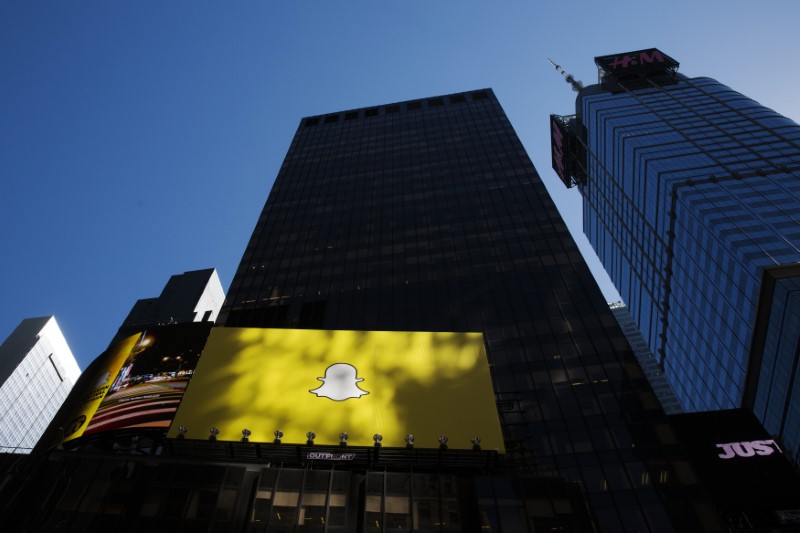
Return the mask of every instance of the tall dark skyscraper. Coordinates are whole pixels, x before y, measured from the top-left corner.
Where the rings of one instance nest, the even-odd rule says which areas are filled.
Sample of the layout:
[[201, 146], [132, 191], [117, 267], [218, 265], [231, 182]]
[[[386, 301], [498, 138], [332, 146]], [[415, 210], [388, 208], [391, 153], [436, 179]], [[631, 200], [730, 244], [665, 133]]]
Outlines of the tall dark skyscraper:
[[594, 58], [600, 73], [600, 82], [579, 92], [575, 117], [552, 117], [554, 167], [568, 186], [578, 185], [583, 197], [584, 230], [687, 412], [749, 407], [796, 462], [800, 459], [800, 368], [797, 349], [800, 338], [800, 277], [800, 126], [711, 78], [689, 78], [677, 73], [678, 62], [655, 49]]
[[581, 482], [594, 515], [606, 531], [657, 531], [714, 529], [714, 513], [707, 504], [650, 386], [525, 151], [491, 89], [303, 118], [234, 278], [218, 322], [229, 327], [252, 327], [483, 332], [508, 456], [522, 475], [557, 475]]

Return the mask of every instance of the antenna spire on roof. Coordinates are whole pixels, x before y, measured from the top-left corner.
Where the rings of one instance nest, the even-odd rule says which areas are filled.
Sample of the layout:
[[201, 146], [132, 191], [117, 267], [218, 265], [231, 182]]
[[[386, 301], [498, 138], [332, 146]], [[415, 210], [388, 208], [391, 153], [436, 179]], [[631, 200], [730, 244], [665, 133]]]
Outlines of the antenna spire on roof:
[[567, 73], [560, 65], [556, 64], [553, 60], [548, 58], [548, 60], [565, 79], [567, 83], [571, 84], [573, 91], [578, 92], [584, 88], [583, 83], [575, 79], [572, 75]]

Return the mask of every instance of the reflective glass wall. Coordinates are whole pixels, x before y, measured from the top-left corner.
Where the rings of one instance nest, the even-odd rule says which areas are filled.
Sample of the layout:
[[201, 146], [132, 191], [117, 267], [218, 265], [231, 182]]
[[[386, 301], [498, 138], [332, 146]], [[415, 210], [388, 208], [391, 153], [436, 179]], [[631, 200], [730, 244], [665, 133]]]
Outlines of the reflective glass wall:
[[[679, 77], [666, 81], [638, 80], [634, 89], [623, 84], [587, 87], [578, 97], [579, 119], [586, 131], [588, 179], [582, 187], [585, 231], [670, 381], [684, 409], [691, 412], [742, 406], [763, 269], [800, 262], [800, 126], [712, 79]], [[787, 409], [787, 394], [773, 394], [758, 414], [771, 433], [781, 435], [781, 429], [770, 421]], [[796, 344], [798, 334], [787, 327], [777, 334]]]

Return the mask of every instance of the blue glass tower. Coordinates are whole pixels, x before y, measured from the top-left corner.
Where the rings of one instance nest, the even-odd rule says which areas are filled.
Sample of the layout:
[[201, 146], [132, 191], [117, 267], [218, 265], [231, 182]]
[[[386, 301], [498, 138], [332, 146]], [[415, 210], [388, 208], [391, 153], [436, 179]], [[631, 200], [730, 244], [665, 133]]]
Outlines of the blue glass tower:
[[749, 407], [796, 461], [800, 453], [800, 383], [798, 365], [800, 296], [797, 264], [800, 259], [800, 126], [711, 78], [689, 78], [677, 73], [678, 62], [655, 49], [595, 58], [601, 76], [598, 84], [580, 90], [575, 117], [552, 116], [553, 166], [567, 186], [578, 186], [583, 198], [584, 230], [657, 358], [686, 412]]

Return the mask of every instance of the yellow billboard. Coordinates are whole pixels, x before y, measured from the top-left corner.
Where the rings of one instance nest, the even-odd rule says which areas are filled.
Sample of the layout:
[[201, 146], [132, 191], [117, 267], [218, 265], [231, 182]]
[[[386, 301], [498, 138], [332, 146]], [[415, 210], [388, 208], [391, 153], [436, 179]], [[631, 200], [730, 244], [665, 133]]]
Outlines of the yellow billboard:
[[315, 444], [338, 445], [342, 432], [349, 434], [348, 445], [372, 446], [374, 433], [382, 435], [384, 446], [405, 446], [405, 435], [414, 434], [416, 447], [439, 447], [438, 436], [447, 435], [450, 448], [470, 448], [473, 435], [481, 437], [481, 448], [505, 451], [482, 336], [478, 333], [361, 331], [236, 328], [213, 328], [168, 435], [176, 438], [179, 425], [188, 428], [187, 438], [207, 438], [211, 427], [218, 427], [220, 440], [240, 440], [244, 429], [251, 430], [250, 442], [272, 442], [275, 430], [282, 430], [284, 443], [305, 443], [308, 431], [316, 434]]

